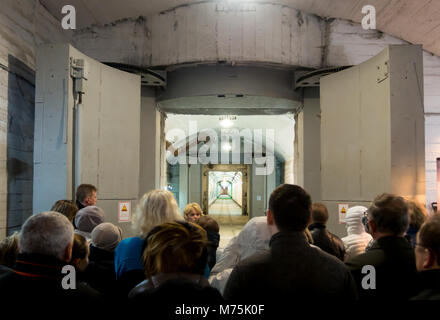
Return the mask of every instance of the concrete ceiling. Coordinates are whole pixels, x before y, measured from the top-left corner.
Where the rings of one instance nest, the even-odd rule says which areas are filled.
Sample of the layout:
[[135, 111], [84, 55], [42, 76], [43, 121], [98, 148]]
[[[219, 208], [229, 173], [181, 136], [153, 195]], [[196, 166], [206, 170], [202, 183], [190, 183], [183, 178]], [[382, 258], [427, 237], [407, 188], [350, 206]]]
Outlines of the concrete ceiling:
[[[261, 129], [263, 134], [263, 144], [265, 145], [267, 130], [273, 130], [275, 138], [273, 142], [275, 153], [280, 155], [286, 160], [293, 158], [294, 132], [294, 126], [295, 122], [292, 114], [284, 114], [282, 115], [274, 115], [260, 116], [256, 115], [236, 116], [236, 120], [233, 121], [233, 126], [229, 129], [237, 129], [240, 131], [244, 129], [250, 129], [253, 134], [255, 129]], [[220, 124], [220, 116], [208, 115], [169, 114], [167, 114], [167, 118], [165, 122], [165, 133], [173, 129], [180, 129], [188, 134], [190, 121], [195, 121], [198, 131], [202, 131], [205, 129], [213, 129], [220, 132], [222, 128]], [[256, 141], [256, 137], [252, 138]]]
[[372, 5], [376, 8], [377, 16], [377, 29], [391, 35], [402, 39], [414, 44], [423, 44], [424, 49], [440, 56], [440, 0], [434, 0], [270, 0], [210, 0], [204, 1], [194, 0], [72, 0], [39, 0], [42, 5], [48, 9], [51, 14], [59, 19], [62, 17], [61, 10], [62, 6], [68, 4], [73, 5], [77, 12], [77, 28], [80, 29], [94, 24], [102, 25], [126, 18], [131, 18], [141, 16], [146, 16], [175, 8], [174, 7], [203, 2], [252, 2], [281, 4], [323, 17], [346, 19], [360, 23], [363, 17], [361, 10], [364, 5]]

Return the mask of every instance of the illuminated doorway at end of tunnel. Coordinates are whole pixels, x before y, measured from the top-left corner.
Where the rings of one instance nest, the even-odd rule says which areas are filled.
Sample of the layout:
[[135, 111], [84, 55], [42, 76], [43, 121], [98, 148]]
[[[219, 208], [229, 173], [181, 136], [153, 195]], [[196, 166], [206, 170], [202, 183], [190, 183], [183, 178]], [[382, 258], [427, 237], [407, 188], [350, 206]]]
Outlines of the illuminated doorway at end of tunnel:
[[208, 177], [208, 213], [212, 215], [242, 215], [243, 184], [243, 177], [241, 171], [232, 171], [228, 172], [222, 171], [210, 171]]

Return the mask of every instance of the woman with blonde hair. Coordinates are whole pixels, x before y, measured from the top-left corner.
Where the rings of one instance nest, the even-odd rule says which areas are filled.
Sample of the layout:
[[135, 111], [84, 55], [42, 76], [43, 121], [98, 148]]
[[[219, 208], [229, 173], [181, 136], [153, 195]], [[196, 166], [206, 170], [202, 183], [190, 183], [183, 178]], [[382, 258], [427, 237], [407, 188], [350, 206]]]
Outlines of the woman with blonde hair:
[[186, 205], [186, 206], [184, 209], [184, 217], [186, 221], [194, 223], [202, 216], [203, 216], [203, 213], [199, 204], [195, 202], [194, 202]]
[[115, 265], [116, 277], [120, 293], [125, 297], [132, 288], [140, 282], [144, 280], [145, 276], [143, 271], [142, 256], [144, 238], [155, 226], [165, 223], [183, 219], [181, 215], [176, 201], [172, 193], [166, 190], [156, 189], [147, 193], [141, 198], [133, 216], [132, 223], [133, 230], [137, 236], [125, 239], [121, 241], [115, 251]]

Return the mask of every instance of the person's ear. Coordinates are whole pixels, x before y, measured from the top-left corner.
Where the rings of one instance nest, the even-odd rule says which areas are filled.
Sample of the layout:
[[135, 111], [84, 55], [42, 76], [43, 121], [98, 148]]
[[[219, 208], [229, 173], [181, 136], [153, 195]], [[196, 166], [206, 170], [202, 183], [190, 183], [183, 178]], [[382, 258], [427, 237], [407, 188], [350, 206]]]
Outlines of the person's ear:
[[376, 221], [370, 220], [368, 222], [370, 234], [372, 235], [377, 232], [377, 224], [374, 222]]
[[67, 262], [70, 262], [72, 257], [73, 242], [72, 242], [66, 247], [64, 255], [64, 259], [63, 260]]
[[424, 255], [423, 262], [423, 268], [425, 269], [429, 269], [435, 266], [436, 260], [436, 258], [432, 251], [426, 248], [423, 249], [426, 250], [426, 254]]
[[272, 212], [269, 208], [267, 211], [267, 224], [270, 225], [274, 225], [273, 213]]

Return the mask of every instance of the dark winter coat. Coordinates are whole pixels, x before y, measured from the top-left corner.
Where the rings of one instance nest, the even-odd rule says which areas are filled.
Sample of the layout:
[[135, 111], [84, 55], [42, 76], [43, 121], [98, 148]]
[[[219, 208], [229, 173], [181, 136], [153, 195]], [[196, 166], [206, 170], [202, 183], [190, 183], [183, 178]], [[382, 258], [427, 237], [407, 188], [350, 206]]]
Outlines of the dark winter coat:
[[225, 300], [251, 301], [250, 302], [275, 300], [282, 301], [287, 297], [291, 300], [307, 300], [311, 298], [321, 301], [321, 299], [341, 299], [341, 301], [353, 300], [357, 299], [356, 287], [349, 271], [341, 261], [317, 248], [310, 245], [307, 241], [303, 232], [279, 232], [272, 236], [270, 243], [270, 252], [259, 254], [241, 261], [233, 270], [229, 278], [224, 291]]
[[345, 252], [345, 248], [343, 243], [341, 239], [335, 235], [331, 233], [326, 229], [326, 225], [322, 223], [315, 223], [309, 226], [309, 230], [311, 233], [313, 240], [313, 244], [320, 248], [324, 251], [330, 254], [335, 256], [342, 261], [344, 260]]

